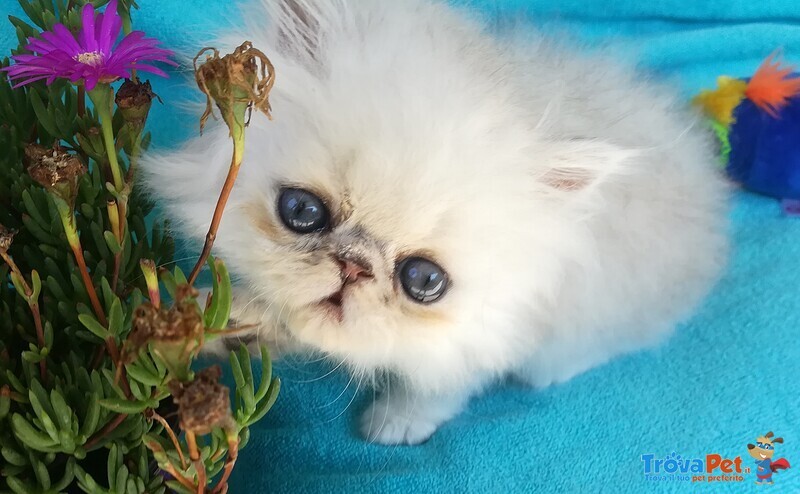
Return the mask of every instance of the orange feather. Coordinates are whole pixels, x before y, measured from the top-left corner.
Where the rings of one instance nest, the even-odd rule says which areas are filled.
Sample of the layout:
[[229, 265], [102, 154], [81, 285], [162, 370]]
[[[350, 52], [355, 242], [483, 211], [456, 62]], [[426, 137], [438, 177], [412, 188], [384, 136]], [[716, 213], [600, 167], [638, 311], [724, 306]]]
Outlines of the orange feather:
[[790, 98], [800, 94], [800, 77], [792, 77], [793, 66], [781, 67], [780, 61], [773, 62], [774, 53], [764, 61], [750, 80], [745, 91], [745, 96], [761, 109], [773, 117], [777, 117], [777, 113], [785, 106]]

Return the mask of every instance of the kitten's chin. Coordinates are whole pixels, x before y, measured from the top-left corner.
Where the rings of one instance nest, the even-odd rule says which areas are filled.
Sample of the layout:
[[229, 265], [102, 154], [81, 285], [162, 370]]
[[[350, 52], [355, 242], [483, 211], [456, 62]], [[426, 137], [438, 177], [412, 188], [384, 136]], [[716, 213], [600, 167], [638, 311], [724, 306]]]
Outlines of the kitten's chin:
[[376, 352], [376, 341], [370, 337], [371, 332], [364, 332], [364, 327], [373, 327], [370, 323], [365, 324], [365, 316], [360, 313], [361, 301], [350, 299], [356, 296], [346, 288], [333, 293], [316, 302], [305, 305], [289, 312], [284, 322], [286, 329], [301, 344], [341, 359], [350, 359], [365, 352], [373, 355], [380, 352]]

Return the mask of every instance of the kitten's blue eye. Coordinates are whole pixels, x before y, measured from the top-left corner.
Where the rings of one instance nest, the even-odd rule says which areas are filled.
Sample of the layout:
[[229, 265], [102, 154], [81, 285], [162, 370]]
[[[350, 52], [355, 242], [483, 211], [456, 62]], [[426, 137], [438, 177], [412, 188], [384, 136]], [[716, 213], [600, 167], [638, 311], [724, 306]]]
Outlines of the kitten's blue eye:
[[448, 280], [447, 275], [441, 267], [429, 260], [419, 257], [410, 257], [402, 262], [398, 268], [398, 278], [406, 294], [415, 301], [421, 303], [431, 303], [439, 299], [444, 293], [447, 287]]
[[279, 215], [284, 224], [292, 231], [303, 234], [310, 233], [322, 230], [329, 226], [329, 212], [321, 199], [307, 190], [295, 188], [283, 188], [280, 193], [278, 201], [278, 209]]

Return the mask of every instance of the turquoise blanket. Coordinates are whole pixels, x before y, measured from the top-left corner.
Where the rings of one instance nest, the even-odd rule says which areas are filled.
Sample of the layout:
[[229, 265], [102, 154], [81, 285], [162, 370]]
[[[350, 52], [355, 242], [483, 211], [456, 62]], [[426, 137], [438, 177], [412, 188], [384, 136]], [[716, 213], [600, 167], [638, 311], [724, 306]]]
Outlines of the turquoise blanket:
[[[793, 467], [777, 474], [770, 492], [800, 492], [800, 384], [795, 380], [800, 368], [800, 220], [783, 218], [775, 201], [740, 192], [732, 212], [734, 251], [728, 272], [704, 307], [664, 347], [624, 358], [560, 386], [536, 393], [513, 384], [499, 387], [474, 400], [465, 413], [443, 427], [427, 444], [415, 447], [384, 447], [364, 443], [353, 428], [358, 414], [371, 396], [346, 376], [323, 365], [289, 361], [276, 367], [285, 384], [274, 410], [252, 430], [252, 440], [238, 461], [231, 493], [484, 492], [749, 492], [755, 488], [755, 466], [746, 446], [771, 429], [786, 442], [777, 445], [775, 458], [786, 457]], [[800, 62], [800, 8], [794, 0], [730, 1], [665, 0], [660, 2], [568, 0], [464, 0], [490, 18], [520, 14], [549, 29], [572, 32], [580, 41], [619, 43], [623, 56], [639, 58], [642, 67], [674, 80], [687, 97], [722, 74], [746, 76], [774, 49], [783, 47], [787, 60]], [[225, 1], [138, 0], [142, 10], [135, 14], [135, 25], [172, 47], [190, 54], [203, 44], [207, 32], [239, 16]], [[155, 146], [173, 146], [196, 131], [196, 115], [181, 115], [164, 107], [155, 109], [152, 127], [156, 132]], [[187, 100], [191, 84], [177, 74], [168, 81], [156, 81], [156, 90], [169, 102]], [[0, 31], [0, 49], [11, 45], [14, 33], [5, 25]], [[681, 473], [681, 466], [696, 466], [695, 458], [712, 471]], [[15, 0], [0, 0], [1, 11], [19, 13]], [[736, 457], [741, 457], [741, 473], [736, 473]], [[726, 474], [723, 459], [733, 460]], [[692, 483], [693, 474], [704, 478]]]

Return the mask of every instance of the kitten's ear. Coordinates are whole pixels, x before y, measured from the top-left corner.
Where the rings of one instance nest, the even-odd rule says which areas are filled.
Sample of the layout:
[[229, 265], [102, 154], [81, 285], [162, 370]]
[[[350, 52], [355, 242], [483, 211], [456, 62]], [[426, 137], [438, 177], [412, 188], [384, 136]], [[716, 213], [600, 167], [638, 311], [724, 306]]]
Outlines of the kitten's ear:
[[622, 163], [638, 154], [635, 150], [624, 148], [604, 141], [580, 138], [548, 141], [550, 151], [545, 154], [549, 157], [549, 166], [541, 175], [537, 177], [540, 182], [554, 189], [567, 192], [580, 191], [591, 189], [615, 176], [622, 174]]

